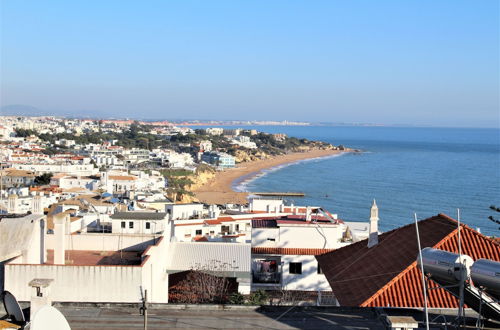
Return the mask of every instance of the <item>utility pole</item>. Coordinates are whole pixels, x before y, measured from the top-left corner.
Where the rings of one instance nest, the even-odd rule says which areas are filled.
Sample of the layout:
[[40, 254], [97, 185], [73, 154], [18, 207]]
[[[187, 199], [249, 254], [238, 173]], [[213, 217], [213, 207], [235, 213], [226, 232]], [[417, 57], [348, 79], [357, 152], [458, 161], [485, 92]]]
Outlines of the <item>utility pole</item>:
[[146, 330], [147, 330], [147, 290], [144, 290], [144, 296], [143, 300], [142, 307], [140, 307], [140, 312], [143, 316], [144, 323], [143, 324], [143, 329]]

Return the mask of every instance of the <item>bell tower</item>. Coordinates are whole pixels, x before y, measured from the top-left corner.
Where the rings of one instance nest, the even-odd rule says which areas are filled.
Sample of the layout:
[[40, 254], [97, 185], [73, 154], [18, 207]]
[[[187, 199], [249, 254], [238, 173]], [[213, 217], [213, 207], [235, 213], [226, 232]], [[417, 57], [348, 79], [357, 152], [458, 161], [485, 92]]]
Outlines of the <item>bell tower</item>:
[[378, 207], [377, 207], [375, 199], [374, 199], [371, 207], [370, 218], [369, 233], [368, 244], [368, 248], [370, 248], [378, 244], [378, 223], [379, 219], [378, 214]]

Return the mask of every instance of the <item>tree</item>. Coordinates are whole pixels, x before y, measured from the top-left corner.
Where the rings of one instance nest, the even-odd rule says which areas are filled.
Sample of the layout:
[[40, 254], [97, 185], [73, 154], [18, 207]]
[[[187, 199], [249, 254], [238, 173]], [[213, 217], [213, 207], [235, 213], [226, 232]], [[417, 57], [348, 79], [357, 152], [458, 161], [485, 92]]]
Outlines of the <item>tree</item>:
[[49, 184], [53, 175], [52, 173], [45, 173], [39, 176], [36, 176], [34, 182], [37, 185], [45, 185]]
[[[491, 215], [487, 218], [491, 221], [496, 224], [498, 224], [500, 225], [500, 220], [496, 218], [492, 215]], [[491, 205], [490, 208], [492, 210], [496, 212], [500, 213], [500, 207], [496, 207], [495, 205]], [[500, 226], [499, 228], [500, 231]]]
[[217, 260], [210, 260], [204, 265], [198, 265], [193, 269], [187, 272], [185, 279], [180, 281], [169, 289], [170, 293], [169, 298], [170, 302], [195, 304], [204, 303], [225, 303], [229, 302], [231, 283], [230, 279], [221, 276], [219, 275], [227, 269], [228, 264]]

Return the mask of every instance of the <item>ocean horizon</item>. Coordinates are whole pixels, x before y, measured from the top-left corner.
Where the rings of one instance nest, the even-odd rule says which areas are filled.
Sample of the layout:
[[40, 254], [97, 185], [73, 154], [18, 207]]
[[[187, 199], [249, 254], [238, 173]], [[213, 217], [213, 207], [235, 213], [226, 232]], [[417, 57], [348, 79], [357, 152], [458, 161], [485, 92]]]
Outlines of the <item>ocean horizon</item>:
[[393, 127], [375, 126], [234, 126], [247, 129], [251, 128], [270, 133], [284, 133], [290, 136], [324, 141], [337, 145], [341, 144], [354, 149], [361, 149], [362, 153], [346, 153], [323, 158], [315, 158], [282, 165], [261, 171], [256, 175], [247, 176], [234, 181], [233, 188], [237, 191], [294, 191], [306, 193], [304, 198], [286, 199], [290, 204], [322, 206], [346, 221], [368, 221], [371, 203], [375, 198], [380, 211], [379, 230], [387, 231], [413, 222], [414, 212], [420, 220], [441, 213], [457, 218], [457, 209], [460, 209], [461, 221], [487, 235], [500, 236], [499, 226], [487, 219], [495, 213], [489, 209], [490, 204], [500, 206], [500, 130], [492, 128]]

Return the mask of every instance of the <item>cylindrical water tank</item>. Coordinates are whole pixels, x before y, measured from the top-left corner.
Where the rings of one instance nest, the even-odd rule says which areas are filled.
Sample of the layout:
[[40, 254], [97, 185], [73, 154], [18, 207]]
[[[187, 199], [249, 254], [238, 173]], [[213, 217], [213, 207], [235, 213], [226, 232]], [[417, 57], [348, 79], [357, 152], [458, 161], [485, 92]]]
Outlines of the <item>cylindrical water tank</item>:
[[[461, 279], [465, 280], [469, 278], [470, 274], [470, 268], [474, 261], [470, 256], [462, 254], [461, 257], [457, 254], [428, 247], [423, 249], [422, 250], [422, 258], [425, 274], [429, 273], [434, 278], [443, 280], [449, 283], [458, 283]], [[418, 257], [417, 258], [418, 265], [420, 270], [420, 261]]]
[[498, 262], [486, 259], [479, 259], [471, 266], [471, 277], [475, 286], [479, 286], [484, 287], [486, 292], [496, 297], [497, 299], [500, 298], [500, 262]]

